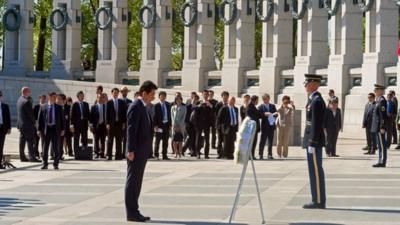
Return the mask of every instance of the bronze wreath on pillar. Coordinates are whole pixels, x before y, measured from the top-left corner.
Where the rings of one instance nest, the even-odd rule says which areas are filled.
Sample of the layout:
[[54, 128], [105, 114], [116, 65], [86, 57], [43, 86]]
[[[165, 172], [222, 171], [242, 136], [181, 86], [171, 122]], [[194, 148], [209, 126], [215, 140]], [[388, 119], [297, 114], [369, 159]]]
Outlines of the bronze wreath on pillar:
[[[221, 4], [218, 11], [219, 11], [219, 16], [225, 25], [230, 25], [236, 20], [237, 16], [237, 5], [236, 0], [224, 0]], [[230, 16], [227, 20], [225, 17], [225, 5], [229, 5], [230, 11]]]
[[304, 18], [307, 8], [308, 2], [310, 1], [306, 0], [302, 0], [301, 8], [300, 12], [297, 13], [295, 5], [296, 6], [298, 4], [298, 0], [291, 0], [290, 10], [292, 18], [297, 19], [295, 20], [300, 20]]
[[358, 0], [358, 4], [362, 12], [367, 12], [371, 10], [374, 3], [374, 0], [365, 0], [368, 1], [366, 5], [363, 0]]
[[[21, 24], [22, 18], [20, 11], [15, 7], [14, 7], [7, 10], [6, 11], [3, 16], [3, 23], [6, 30], [12, 32], [19, 30]], [[8, 21], [8, 17], [10, 14], [14, 17], [15, 21], [15, 23], [14, 25], [10, 25]]]
[[273, 14], [274, 9], [274, 5], [273, 0], [267, 0], [267, 12], [266, 16], [263, 16], [263, 2], [266, 0], [259, 0], [257, 1], [256, 10], [256, 14], [260, 21], [264, 22], [268, 22]]
[[325, 0], [323, 1], [324, 7], [328, 13], [329, 16], [333, 16], [337, 14], [338, 11], [341, 4], [342, 0], [336, 0], [335, 4], [334, 4], [333, 8], [331, 8], [332, 4], [332, 1], [335, 1], [333, 0]]
[[[156, 15], [157, 17], [156, 11], [154, 5], [150, 4], [149, 4], [141, 7], [139, 11], [139, 18], [141, 26], [145, 29], [149, 29], [150, 28], [155, 24], [156, 20]], [[145, 22], [144, 19], [144, 13], [147, 9], [148, 10], [151, 18], [149, 22]]]
[[[197, 19], [198, 12], [197, 5], [194, 1], [188, 1], [190, 2], [185, 2], [182, 6], [180, 10], [180, 18], [183, 23], [185, 27], [189, 27], [193, 26]], [[189, 20], [187, 21], [185, 17], [185, 12], [188, 6], [191, 12], [191, 16]]]
[[[50, 25], [53, 30], [60, 31], [65, 29], [68, 22], [68, 14], [66, 8], [61, 7], [57, 7], [51, 12], [50, 17]], [[62, 22], [59, 24], [55, 24], [55, 16], [58, 14], [60, 14], [62, 18]]]
[[[111, 8], [108, 6], [102, 6], [96, 11], [95, 16], [96, 27], [101, 30], [105, 30], [109, 28], [112, 24], [112, 16], [113, 18], [112, 8]], [[100, 15], [103, 11], [106, 15], [108, 19], [107, 20], [104, 24], [101, 24], [100, 19]]]

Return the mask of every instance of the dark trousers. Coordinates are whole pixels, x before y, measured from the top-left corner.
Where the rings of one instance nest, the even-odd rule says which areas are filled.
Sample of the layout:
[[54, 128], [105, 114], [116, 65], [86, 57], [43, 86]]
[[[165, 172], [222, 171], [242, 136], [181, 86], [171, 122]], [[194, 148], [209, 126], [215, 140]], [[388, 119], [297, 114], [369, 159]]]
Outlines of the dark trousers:
[[0, 131], [0, 166], [2, 165], [4, 150], [4, 146], [6, 134], [6, 132]]
[[138, 202], [142, 186], [142, 184], [145, 168], [147, 161], [148, 160], [142, 157], [138, 157], [135, 155], [134, 161], [128, 161], [127, 170], [127, 177], [125, 189], [125, 203], [127, 218], [137, 218], [139, 215], [139, 204]]
[[48, 161], [49, 149], [51, 143], [52, 152], [54, 153], [54, 160], [53, 164], [54, 166], [58, 166], [60, 157], [59, 140], [59, 136], [56, 132], [56, 130], [55, 126], [48, 126], [47, 129], [46, 134], [43, 135], [44, 144], [43, 149], [43, 165], [47, 166], [48, 165]]
[[[60, 161], [63, 157], [64, 153], [63, 148], [64, 144], [65, 136], [60, 136], [59, 139], [58, 143], [59, 157]], [[53, 152], [52, 154], [54, 154]]]
[[221, 127], [219, 127], [217, 128], [218, 134], [218, 141], [217, 150], [218, 156], [224, 156], [223, 141], [224, 143], [224, 135], [221, 129]]
[[107, 149], [107, 156], [108, 158], [112, 158], [113, 146], [114, 140], [115, 138], [115, 144], [116, 148], [115, 155], [115, 159], [118, 160], [122, 159], [122, 123], [120, 122], [115, 122], [110, 128], [109, 132], [108, 130]]
[[105, 148], [106, 132], [106, 126], [105, 124], [101, 124], [97, 126], [94, 131], [94, 150], [96, 155], [99, 155], [104, 156], [105, 152]]
[[36, 157], [40, 157], [39, 148], [39, 144], [40, 142], [43, 149], [43, 140], [44, 139], [40, 138], [40, 136], [36, 135], [35, 139], [34, 148], [34, 153]]
[[162, 141], [162, 157], [165, 158], [167, 157], [168, 144], [169, 136], [169, 131], [167, 126], [160, 127], [161, 130], [162, 128], [162, 132], [156, 132], [155, 135], [154, 155], [154, 156], [158, 158], [159, 156], [160, 141], [161, 143]]
[[26, 142], [28, 146], [28, 151], [29, 159], [31, 160], [35, 158], [34, 146], [35, 144], [35, 136], [33, 135], [29, 135], [23, 134], [25, 133], [21, 131], [20, 134], [19, 147], [19, 151], [20, 159], [23, 160], [27, 159], [25, 153], [25, 146]]
[[395, 119], [393, 122], [393, 144], [397, 144], [398, 142], [397, 136], [398, 134], [397, 129], [397, 125]]
[[[207, 158], [209, 156], [210, 140], [210, 127], [206, 127], [208, 128], [196, 128], [196, 141], [195, 154], [198, 156], [200, 156], [200, 152], [202, 144], [204, 144], [200, 142], [204, 141], [205, 144], [204, 149], [204, 153]], [[203, 141], [201, 137], [204, 132], [204, 139]]]
[[379, 151], [379, 159], [378, 163], [386, 165], [387, 157], [387, 146], [386, 135], [379, 132], [376, 134], [376, 138]]
[[231, 127], [228, 134], [224, 134], [224, 156], [229, 159], [233, 159], [234, 157], [234, 152], [236, 136], [236, 131], [232, 128]]
[[78, 151], [80, 138], [83, 147], [87, 147], [88, 145], [88, 130], [86, 129], [75, 129], [74, 132], [73, 137], [74, 135], [74, 150], [75, 152]]
[[259, 149], [259, 155], [261, 158], [264, 154], [264, 148], [267, 143], [268, 145], [268, 156], [272, 156], [272, 150], [274, 135], [275, 130], [271, 129], [265, 129], [267, 130], [262, 130], [261, 135]]
[[189, 152], [193, 154], [195, 150], [195, 144], [196, 132], [194, 128], [190, 124], [186, 123], [186, 127], [187, 137], [183, 147], [183, 152], [184, 152], [188, 149], [191, 151]]
[[387, 144], [386, 146], [389, 150], [391, 145], [392, 144], [393, 130], [394, 129], [393, 124], [393, 118], [390, 118], [388, 124], [388, 126], [386, 132], [386, 144]]
[[307, 148], [307, 153], [308, 169], [309, 173], [310, 185], [312, 197], [312, 202], [314, 203], [325, 204], [326, 202], [325, 184], [325, 180], [324, 171], [322, 165], [322, 147], [318, 147], [317, 149], [316, 147], [314, 153], [309, 153]]
[[66, 131], [64, 137], [65, 143], [66, 153], [69, 155], [73, 155], [72, 144], [72, 133], [70, 131]]
[[373, 151], [377, 149], [376, 140], [376, 134], [371, 132], [371, 128], [369, 127], [368, 127], [364, 130], [366, 130], [366, 133], [367, 145], [369, 149], [369, 151]]
[[336, 155], [336, 146], [339, 132], [335, 130], [326, 130], [327, 136], [326, 153], [330, 155]]
[[[213, 148], [216, 147], [217, 141], [217, 130], [219, 130], [215, 123], [214, 122], [211, 128], [211, 144]], [[219, 139], [220, 137], [223, 138], [223, 135], [222, 137], [220, 136], [218, 134], [218, 141], [219, 143]]]
[[127, 136], [127, 130], [125, 125], [125, 129], [122, 130], [122, 143], [123, 141], [122, 149], [122, 156], [124, 160], [126, 156], [126, 150], [127, 146], [126, 148]]
[[255, 150], [257, 145], [259, 132], [256, 132], [255, 137], [254, 135], [254, 140], [253, 140], [251, 152], [253, 160], [255, 157]]

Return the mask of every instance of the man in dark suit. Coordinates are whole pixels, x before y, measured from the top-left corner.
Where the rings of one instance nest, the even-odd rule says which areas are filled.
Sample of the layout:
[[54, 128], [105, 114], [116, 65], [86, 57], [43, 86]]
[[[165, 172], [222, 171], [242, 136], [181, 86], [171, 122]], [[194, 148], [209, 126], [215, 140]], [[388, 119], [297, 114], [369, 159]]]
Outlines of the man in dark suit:
[[219, 114], [218, 116], [220, 124], [220, 128], [223, 134], [224, 140], [224, 154], [225, 158], [229, 159], [233, 159], [234, 157], [233, 152], [234, 154], [234, 150], [236, 138], [236, 134], [238, 130], [238, 126], [239, 122], [238, 117], [239, 117], [238, 110], [235, 106], [235, 99], [234, 97], [230, 97], [228, 105], [223, 107], [219, 110]]
[[86, 148], [88, 144], [88, 128], [90, 112], [88, 103], [84, 101], [84, 94], [81, 90], [77, 93], [77, 97], [78, 101], [74, 102], [71, 109], [71, 131], [73, 132], [74, 146], [74, 151], [77, 151], [79, 147], [79, 139], [81, 139], [82, 146]]
[[96, 158], [105, 158], [105, 143], [107, 131], [106, 128], [107, 121], [106, 96], [103, 92], [103, 94], [100, 94], [97, 98], [96, 104], [92, 106], [90, 116], [90, 129], [93, 134], [94, 138], [94, 149], [96, 156]]
[[263, 114], [258, 110], [256, 106], [257, 106], [259, 101], [259, 97], [256, 95], [252, 95], [250, 99], [250, 102], [247, 109], [247, 116], [252, 120], [256, 122], [256, 133], [253, 142], [251, 151], [252, 157], [254, 160], [255, 158], [255, 150], [257, 143], [258, 139], [258, 135], [260, 131], [260, 120], [263, 116]]
[[338, 109], [338, 99], [335, 95], [329, 99], [328, 107], [325, 112], [324, 119], [324, 129], [325, 127], [327, 141], [326, 146], [326, 154], [330, 157], [339, 157], [336, 153], [336, 145], [338, 137], [339, 132], [342, 128], [342, 120], [341, 111], [339, 107]]
[[322, 158], [323, 154], [322, 149], [325, 144], [325, 136], [323, 128], [324, 115], [326, 107], [326, 105], [321, 95], [318, 91], [322, 77], [318, 75], [310, 74], [305, 74], [306, 79], [304, 83], [306, 91], [309, 96], [306, 108], [306, 125], [304, 135], [303, 146], [307, 151], [307, 158], [309, 175], [312, 198], [312, 202], [303, 206], [306, 209], [326, 209], [325, 179], [324, 172], [322, 165]]
[[155, 140], [154, 153], [156, 158], [159, 158], [159, 154], [160, 142], [162, 142], [162, 156], [164, 160], [169, 160], [168, 155], [167, 157], [168, 143], [169, 138], [171, 123], [172, 125], [171, 118], [171, 108], [170, 104], [166, 101], [166, 93], [162, 91], [159, 94], [159, 98], [160, 102], [154, 105], [154, 120]]
[[214, 100], [214, 92], [213, 90], [209, 90], [209, 101], [212, 106], [213, 110], [215, 114], [215, 121], [212, 125], [211, 130], [211, 145], [213, 149], [217, 149], [217, 120], [216, 122], [218, 114], [217, 106], [218, 102], [215, 98]]
[[71, 122], [71, 110], [73, 102], [72, 98], [71, 97], [67, 97], [65, 102], [64, 109], [66, 127], [64, 136], [65, 142], [65, 148], [66, 146], [68, 156], [74, 156], [73, 151], [72, 144], [72, 140], [73, 134], [69, 128], [70, 128]]
[[224, 91], [221, 93], [222, 101], [217, 104], [214, 109], [216, 117], [216, 127], [218, 135], [218, 144], [217, 148], [218, 158], [222, 158], [224, 157], [224, 153], [223, 146], [224, 135], [221, 129], [221, 122], [220, 122], [218, 117], [220, 109], [224, 108], [223, 107], [228, 105], [229, 95], [229, 93], [225, 91]]
[[[36, 158], [34, 149], [36, 134], [35, 117], [30, 96], [30, 89], [27, 87], [23, 87], [21, 91], [21, 96], [17, 102], [17, 109], [18, 117], [17, 126], [20, 132], [19, 150], [20, 158], [22, 162], [30, 161], [31, 162], [42, 162]], [[28, 144], [29, 160], [26, 157], [24, 151], [26, 142]]]
[[138, 200], [140, 195], [142, 184], [145, 167], [152, 150], [152, 141], [153, 131], [152, 120], [146, 107], [150, 103], [154, 100], [157, 87], [155, 84], [150, 81], [145, 81], [140, 88], [140, 97], [131, 104], [130, 105], [127, 114], [127, 149], [128, 169], [125, 190], [125, 202], [127, 217], [127, 221], [140, 222], [144, 222], [151, 219], [150, 217], [146, 217], [140, 214]]
[[397, 115], [397, 109], [395, 105], [395, 101], [392, 99], [394, 98], [393, 94], [389, 92], [387, 95], [387, 107], [388, 121], [386, 135], [387, 143], [387, 147], [389, 150], [392, 143], [392, 139], [394, 135], [393, 136], [393, 131], [396, 127], [395, 126], [395, 122]]
[[192, 113], [194, 109], [197, 105], [200, 97], [196, 96], [197, 97], [193, 98], [191, 102], [186, 104], [186, 109], [187, 111], [185, 121], [185, 127], [187, 135], [186, 141], [183, 147], [183, 155], [188, 148], [190, 151], [190, 155], [193, 156], [195, 155], [195, 143], [196, 131], [194, 125], [195, 124], [192, 124], [190, 120]]
[[362, 149], [368, 151], [364, 154], [375, 154], [376, 148], [377, 150], [376, 139], [376, 134], [372, 133], [371, 130], [372, 122], [373, 110], [375, 107], [375, 94], [373, 93], [369, 93], [368, 96], [368, 102], [365, 106], [363, 118], [363, 123], [362, 128], [364, 128], [366, 132], [366, 134], [367, 146]]
[[265, 145], [268, 144], [268, 159], [273, 159], [272, 153], [272, 149], [275, 130], [276, 130], [276, 126], [274, 121], [278, 114], [277, 113], [276, 107], [275, 105], [270, 103], [270, 95], [268, 94], [264, 94], [262, 98], [264, 103], [262, 104], [258, 107], [259, 111], [263, 114], [261, 125], [261, 136], [259, 148], [259, 156], [261, 161], [263, 159], [264, 149]]
[[[63, 158], [64, 152], [64, 143], [66, 140], [66, 131], [69, 130], [70, 122], [70, 106], [66, 104], [66, 96], [63, 94], [58, 94], [57, 97], [56, 104], [60, 106], [63, 114], [64, 126], [64, 135], [59, 137], [59, 143], [58, 141], [59, 147], [59, 152], [60, 160], [64, 160], [64, 156]], [[54, 155], [53, 151], [51, 155], [53, 156], [54, 159]]]
[[[121, 90], [122, 99], [124, 102], [126, 106], [126, 109], [128, 109], [130, 104], [132, 103], [132, 100], [128, 98], [128, 94], [130, 91], [130, 89], [128, 87], [124, 86]], [[126, 136], [127, 138], [126, 131], [126, 125], [125, 128], [123, 131], [123, 145], [122, 149], [123, 153], [123, 159], [125, 159], [126, 155]]]
[[115, 87], [112, 91], [112, 97], [107, 103], [107, 126], [106, 124], [108, 136], [107, 143], [107, 159], [112, 161], [112, 153], [114, 138], [115, 140], [116, 151], [115, 154], [115, 160], [123, 160], [122, 143], [122, 139], [123, 133], [121, 132], [125, 129], [126, 123], [126, 114], [127, 110], [125, 102], [121, 99], [118, 98], [119, 94], [119, 89]]
[[2, 165], [2, 161], [3, 157], [4, 146], [6, 135], [10, 134], [11, 132], [11, 119], [9, 107], [7, 104], [3, 103], [3, 94], [1, 90], [0, 93], [0, 169], [5, 169], [4, 165]]
[[[203, 99], [198, 106], [194, 108], [193, 119], [193, 123], [195, 127], [196, 133], [196, 142], [195, 153], [198, 159], [200, 159], [200, 151], [202, 146], [205, 141], [204, 151], [205, 159], [209, 159], [210, 137], [209, 139], [210, 133], [210, 129], [215, 120], [214, 118], [215, 116], [211, 103], [208, 100], [209, 95], [208, 94], [208, 90], [203, 90]], [[202, 135], [204, 132], [204, 141]]]
[[58, 95], [53, 92], [48, 94], [48, 104], [42, 106], [39, 113], [38, 130], [38, 134], [42, 137], [44, 141], [43, 152], [43, 165], [41, 169], [48, 169], [48, 157], [50, 142], [54, 153], [54, 161], [53, 165], [55, 170], [58, 170], [58, 166], [60, 158], [59, 137], [64, 135], [64, 131], [65, 127], [63, 111], [62, 106], [55, 104], [57, 96]]
[[[40, 109], [42, 105], [45, 105], [47, 101], [46, 100], [46, 95], [40, 95], [38, 98], [39, 102], [34, 107], [34, 112], [36, 124], [38, 122], [38, 118]], [[37, 135], [36, 136], [34, 148], [35, 150], [35, 156], [39, 158], [40, 157], [39, 148], [39, 144], [40, 142], [43, 147], [43, 139], [39, 139], [41, 138]]]
[[397, 121], [396, 123], [398, 112], [398, 102], [395, 91], [390, 89], [389, 94], [392, 95], [391, 102], [393, 106], [393, 112], [394, 118], [392, 120], [392, 128], [393, 144], [397, 144], [398, 143], [397, 136], [398, 135], [397, 130]]

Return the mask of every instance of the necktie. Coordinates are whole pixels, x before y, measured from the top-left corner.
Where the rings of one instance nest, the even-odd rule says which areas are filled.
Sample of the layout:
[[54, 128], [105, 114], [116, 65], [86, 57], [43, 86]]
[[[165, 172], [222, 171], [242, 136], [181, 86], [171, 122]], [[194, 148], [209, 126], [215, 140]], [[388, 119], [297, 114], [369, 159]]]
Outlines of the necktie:
[[115, 110], [116, 120], [117, 122], [119, 118], [118, 117], [118, 99], [114, 99], [114, 104]]
[[48, 121], [49, 125], [52, 125], [53, 123], [53, 107], [51, 104], [49, 107], [48, 115], [49, 113], [48, 118], [49, 118]]
[[166, 110], [167, 112], [166, 108], [165, 103], [162, 103], [162, 108], [163, 118], [163, 122], [166, 123], [168, 122], [167, 116], [166, 113], [167, 113]]
[[106, 121], [106, 115], [105, 117], [106, 113], [105, 106], [106, 105], [102, 104], [102, 115], [103, 123], [107, 122]]
[[80, 105], [81, 118], [83, 121], [84, 117], [83, 106], [83, 103], [81, 102], [79, 103]]
[[3, 119], [2, 110], [2, 106], [0, 102], [0, 126], [3, 125]]

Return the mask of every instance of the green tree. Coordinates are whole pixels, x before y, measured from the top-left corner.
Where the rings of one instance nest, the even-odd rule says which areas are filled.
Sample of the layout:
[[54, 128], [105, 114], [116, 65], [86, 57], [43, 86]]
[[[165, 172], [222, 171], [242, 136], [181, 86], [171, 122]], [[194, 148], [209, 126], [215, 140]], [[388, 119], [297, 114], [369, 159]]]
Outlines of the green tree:
[[52, 0], [38, 0], [34, 2], [34, 12], [36, 20], [35, 23], [40, 25], [34, 27], [34, 46], [36, 46], [35, 51], [36, 49], [36, 54], [34, 54], [35, 62], [35, 67], [38, 72], [44, 70], [49, 69], [51, 62], [51, 29], [48, 23], [48, 19], [52, 9]]
[[128, 28], [128, 60], [129, 70], [134, 71], [136, 71], [140, 69], [141, 52], [141, 47], [142, 39], [141, 41], [142, 30], [138, 17], [138, 12], [142, 5], [142, 1], [130, 1], [129, 0], [128, 5], [131, 15], [131, 19], [130, 24]]
[[97, 54], [98, 38], [98, 31], [96, 27], [94, 17], [95, 17], [95, 13], [99, 6], [99, 0], [81, 0], [82, 23], [81, 44], [82, 44], [81, 55], [81, 59], [85, 61], [89, 62], [91, 71], [96, 69]]

